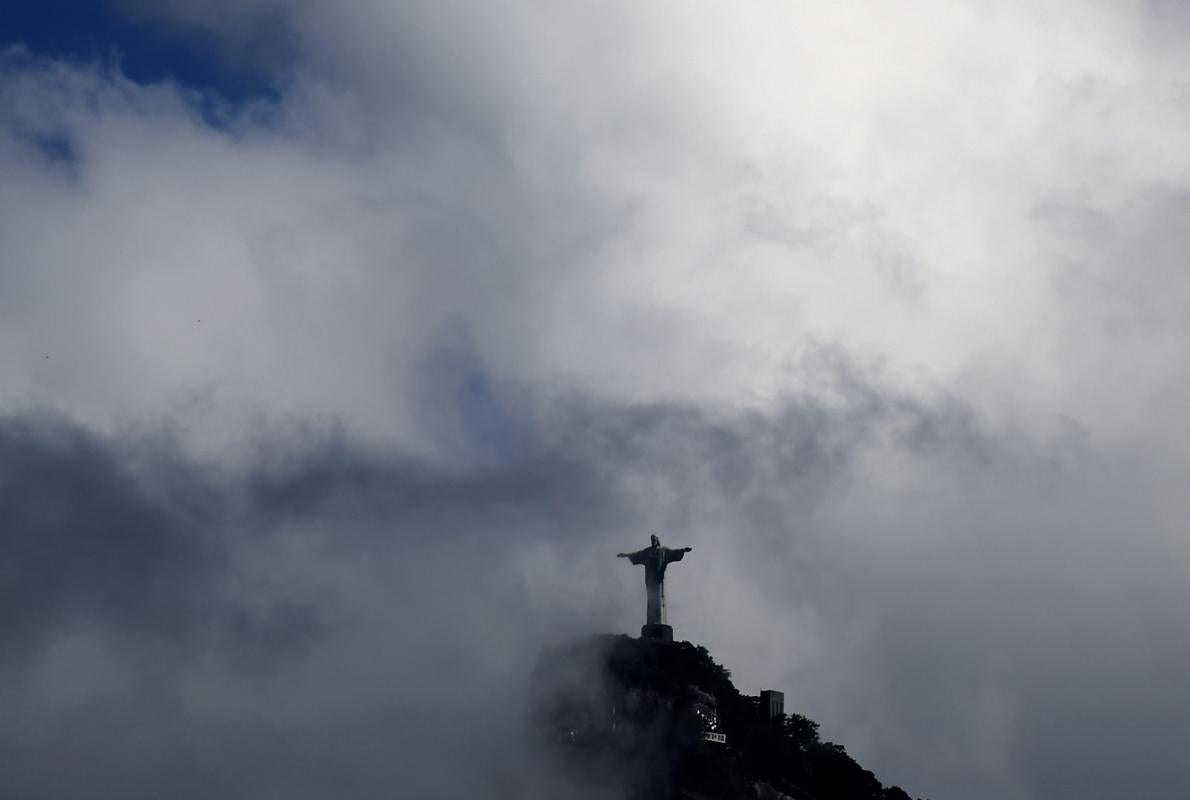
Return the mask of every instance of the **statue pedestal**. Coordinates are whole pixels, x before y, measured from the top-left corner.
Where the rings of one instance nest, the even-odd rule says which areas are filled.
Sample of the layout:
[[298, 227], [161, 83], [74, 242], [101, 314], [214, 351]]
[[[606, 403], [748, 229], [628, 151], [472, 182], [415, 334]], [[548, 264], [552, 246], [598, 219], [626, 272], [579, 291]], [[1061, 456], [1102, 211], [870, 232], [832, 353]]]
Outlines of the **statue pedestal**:
[[641, 639], [669, 642], [673, 642], [673, 630], [670, 625], [661, 623], [645, 624], [641, 630]]

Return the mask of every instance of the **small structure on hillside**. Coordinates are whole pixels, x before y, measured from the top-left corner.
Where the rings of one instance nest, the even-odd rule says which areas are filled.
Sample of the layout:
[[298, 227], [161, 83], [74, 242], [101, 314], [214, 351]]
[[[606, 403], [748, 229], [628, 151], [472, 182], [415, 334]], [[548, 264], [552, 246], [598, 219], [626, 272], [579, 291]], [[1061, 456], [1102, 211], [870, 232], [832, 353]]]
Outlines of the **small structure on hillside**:
[[761, 710], [770, 721], [781, 719], [784, 715], [784, 695], [782, 691], [767, 689], [763, 689], [760, 693], [759, 697]]

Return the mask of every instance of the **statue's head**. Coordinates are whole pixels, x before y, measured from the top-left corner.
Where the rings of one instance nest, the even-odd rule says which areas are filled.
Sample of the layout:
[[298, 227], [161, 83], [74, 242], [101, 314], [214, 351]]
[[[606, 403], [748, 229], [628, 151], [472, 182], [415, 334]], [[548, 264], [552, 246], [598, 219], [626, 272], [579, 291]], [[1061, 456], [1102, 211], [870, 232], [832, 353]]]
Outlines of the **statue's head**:
[[660, 547], [661, 543], [658, 534], [652, 534], [650, 538], [651, 540], [651, 545], [654, 547]]

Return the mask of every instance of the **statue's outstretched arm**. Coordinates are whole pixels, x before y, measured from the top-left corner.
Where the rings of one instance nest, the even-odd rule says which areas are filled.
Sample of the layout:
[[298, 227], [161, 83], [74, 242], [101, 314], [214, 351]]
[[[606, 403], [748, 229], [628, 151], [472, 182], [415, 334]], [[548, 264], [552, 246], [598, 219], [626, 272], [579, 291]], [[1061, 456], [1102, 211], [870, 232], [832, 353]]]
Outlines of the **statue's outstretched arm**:
[[683, 547], [681, 548], [674, 548], [665, 550], [665, 562], [670, 563], [682, 560], [687, 552], [692, 551], [693, 547]]
[[617, 554], [617, 557], [627, 558], [635, 565], [644, 563], [644, 556], [650, 551], [649, 547], [642, 550], [630, 553], [621, 553]]

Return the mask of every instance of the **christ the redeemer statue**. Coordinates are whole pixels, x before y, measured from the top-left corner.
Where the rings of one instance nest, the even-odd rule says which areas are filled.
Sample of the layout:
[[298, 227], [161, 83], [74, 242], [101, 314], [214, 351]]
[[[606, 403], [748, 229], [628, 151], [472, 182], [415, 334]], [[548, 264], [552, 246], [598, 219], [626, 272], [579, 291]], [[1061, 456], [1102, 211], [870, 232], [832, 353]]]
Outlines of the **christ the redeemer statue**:
[[646, 624], [642, 629], [642, 638], [657, 638], [672, 641], [672, 629], [667, 623], [664, 583], [666, 568], [668, 564], [682, 559], [686, 553], [692, 551], [693, 547], [671, 548], [662, 546], [659, 538], [655, 533], [651, 538], [651, 546], [632, 553], [618, 553], [616, 557], [627, 558], [635, 565], [644, 565], [646, 569], [645, 578], [647, 597], [647, 611]]

